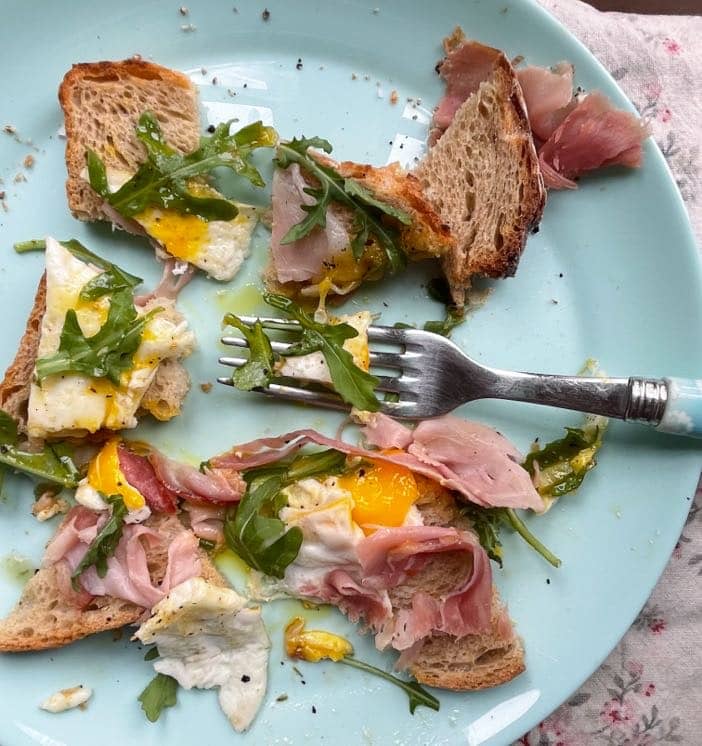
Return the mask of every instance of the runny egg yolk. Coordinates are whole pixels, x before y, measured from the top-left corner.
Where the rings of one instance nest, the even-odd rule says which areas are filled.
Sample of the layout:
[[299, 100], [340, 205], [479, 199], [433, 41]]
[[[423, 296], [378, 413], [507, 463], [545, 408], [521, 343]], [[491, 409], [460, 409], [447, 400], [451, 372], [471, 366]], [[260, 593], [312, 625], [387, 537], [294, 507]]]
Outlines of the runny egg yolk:
[[386, 462], [377, 461], [369, 468], [363, 468], [353, 473], [339, 477], [338, 486], [350, 492], [354, 502], [352, 514], [353, 520], [368, 534], [372, 533], [378, 526], [395, 527], [402, 525], [412, 505], [417, 501], [419, 494], [415, 478], [411, 471], [404, 467]]
[[197, 215], [183, 214], [173, 210], [148, 209], [136, 216], [136, 220], [144, 227], [149, 234], [160, 242], [170, 254], [185, 261], [192, 261], [200, 257], [202, 250], [208, 239], [208, 226], [207, 221]]
[[113, 438], [107, 442], [100, 451], [89, 464], [87, 478], [89, 485], [106, 496], [120, 495], [129, 510], [137, 510], [145, 506], [145, 500], [141, 493], [129, 484], [121, 469], [118, 448], [121, 442], [120, 438]]

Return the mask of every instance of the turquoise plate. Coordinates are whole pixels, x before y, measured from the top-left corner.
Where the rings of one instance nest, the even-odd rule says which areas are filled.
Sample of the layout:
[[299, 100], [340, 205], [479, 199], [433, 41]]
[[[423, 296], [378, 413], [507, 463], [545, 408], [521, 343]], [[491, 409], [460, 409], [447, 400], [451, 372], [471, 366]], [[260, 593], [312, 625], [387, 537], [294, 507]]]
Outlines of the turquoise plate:
[[[262, 20], [263, 3], [189, 1], [189, 16], [180, 15], [177, 2], [77, 0], [73, 3], [5, 1], [0, 36], [3, 53], [2, 122], [16, 127], [16, 137], [0, 133], [0, 162], [9, 211], [1, 212], [0, 316], [3, 320], [0, 366], [11, 362], [42, 268], [42, 255], [14, 255], [12, 242], [44, 235], [73, 236], [153, 283], [160, 273], [146, 245], [138, 239], [72, 220], [65, 203], [62, 121], [56, 98], [58, 83], [73, 61], [122, 58], [136, 54], [192, 73], [209, 120], [271, 118], [283, 136], [320, 134], [331, 140], [339, 157], [383, 164], [392, 152], [404, 158], [425, 137], [427, 116], [443, 91], [434, 70], [443, 37], [459, 22], [468, 34], [540, 65], [571, 59], [581, 86], [601, 89], [623, 107], [631, 106], [597, 61], [543, 10], [529, 0], [420, 2], [340, 0], [268, 1], [269, 21]], [[135, 699], [152, 674], [138, 646], [106, 634], [45, 654], [0, 655], [0, 741], [3, 746], [226, 743], [506, 744], [553, 711], [593, 672], [624, 633], [655, 584], [678, 537], [702, 463], [699, 443], [614, 423], [597, 467], [581, 489], [532, 526], [564, 562], [556, 571], [512, 537], [505, 539], [505, 569], [494, 574], [526, 646], [528, 671], [506, 686], [469, 695], [440, 692], [441, 712], [420, 709], [411, 717], [404, 695], [373, 678], [330, 663], [299, 665], [304, 681], [282, 657], [281, 626], [299, 607], [292, 602], [273, 603], [265, 610], [273, 643], [268, 694], [251, 731], [243, 736], [232, 732], [211, 691], [180, 692], [178, 704], [153, 725], [146, 721]], [[494, 284], [489, 300], [455, 336], [474, 357], [499, 367], [569, 373], [594, 356], [610, 374], [699, 376], [702, 370], [702, 287], [698, 257], [681, 200], [659, 150], [649, 141], [641, 171], [613, 171], [584, 180], [578, 192], [551, 193], [540, 232], [531, 238], [516, 278]], [[257, 311], [254, 288], [266, 254], [266, 234], [261, 228], [245, 270], [227, 287], [199, 277], [183, 291], [181, 305], [198, 335], [199, 349], [188, 362], [194, 384], [181, 418], [164, 426], [145, 425], [139, 432], [175, 457], [196, 461], [253, 437], [310, 425], [332, 433], [338, 416], [277, 404], [215, 386], [208, 395], [196, 384], [216, 379], [220, 318], [225, 310]], [[0, 507], [0, 613], [8, 612], [21, 592], [17, 557], [36, 567], [53, 526], [38, 523], [28, 514], [33, 495], [26, 479], [11, 476], [4, 485]], [[417, 322], [439, 316], [440, 306], [427, 298], [424, 284], [436, 269], [417, 267], [400, 277], [359, 292], [346, 306], [380, 311], [384, 322]], [[536, 435], [551, 440], [579, 416], [525, 405], [483, 402], [462, 412], [497, 427], [525, 450]], [[334, 611], [305, 611], [315, 625], [348, 633], [362, 659], [390, 668], [392, 655], [381, 655]], [[38, 703], [53, 691], [81, 683], [95, 690], [86, 710], [54, 715], [38, 710]], [[233, 561], [222, 566], [239, 585], [242, 578]], [[21, 166], [29, 152], [36, 158], [32, 169]], [[392, 89], [400, 96], [396, 106], [388, 101]]]

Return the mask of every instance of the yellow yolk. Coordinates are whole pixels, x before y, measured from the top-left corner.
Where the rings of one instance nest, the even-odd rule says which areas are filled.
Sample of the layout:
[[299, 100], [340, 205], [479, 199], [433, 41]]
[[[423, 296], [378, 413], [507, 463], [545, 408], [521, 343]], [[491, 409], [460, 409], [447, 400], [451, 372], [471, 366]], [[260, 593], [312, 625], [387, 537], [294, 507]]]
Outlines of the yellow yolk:
[[131, 486], [122, 472], [119, 461], [118, 447], [121, 441], [117, 437], [109, 440], [89, 465], [87, 477], [89, 485], [106, 496], [120, 495], [129, 510], [137, 510], [145, 506], [145, 500], [140, 492]]
[[337, 482], [339, 487], [347, 490], [351, 493], [354, 503], [352, 514], [354, 521], [368, 534], [373, 532], [377, 526], [396, 527], [402, 525], [412, 505], [417, 501], [419, 494], [415, 478], [411, 471], [404, 467], [385, 462], [373, 462], [372, 466], [339, 478]]
[[292, 658], [297, 658], [310, 662], [318, 662], [323, 659], [329, 659], [336, 662], [354, 653], [353, 647], [349, 641], [342, 637], [332, 633], [321, 630], [305, 630], [305, 620], [301, 617], [294, 617], [286, 626], [284, 632], [284, 642], [287, 655]]
[[196, 215], [183, 214], [172, 210], [148, 209], [134, 217], [151, 236], [161, 242], [168, 252], [179, 259], [191, 262], [197, 260], [208, 240], [208, 225], [207, 221]]

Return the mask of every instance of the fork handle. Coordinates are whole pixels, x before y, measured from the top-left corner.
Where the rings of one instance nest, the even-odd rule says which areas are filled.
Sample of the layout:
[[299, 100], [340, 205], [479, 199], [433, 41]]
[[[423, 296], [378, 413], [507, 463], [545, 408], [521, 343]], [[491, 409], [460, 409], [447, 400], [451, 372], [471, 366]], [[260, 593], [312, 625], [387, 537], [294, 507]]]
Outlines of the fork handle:
[[603, 378], [524, 373], [492, 370], [496, 376], [490, 387], [490, 397], [547, 405], [653, 425], [660, 431], [702, 438], [702, 379], [664, 378], [660, 379], [639, 377], [623, 378]]

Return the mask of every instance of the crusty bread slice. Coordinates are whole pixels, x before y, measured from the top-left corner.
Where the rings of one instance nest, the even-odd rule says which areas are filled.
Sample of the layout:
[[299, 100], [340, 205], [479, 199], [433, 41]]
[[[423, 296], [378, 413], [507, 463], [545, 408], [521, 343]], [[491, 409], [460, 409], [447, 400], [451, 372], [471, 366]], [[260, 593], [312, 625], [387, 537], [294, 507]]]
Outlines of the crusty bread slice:
[[[522, 642], [506, 628], [504, 610], [497, 591], [493, 589], [490, 629], [486, 633], [469, 635], [459, 639], [443, 633], [436, 634], [424, 642], [419, 652], [409, 665], [409, 671], [419, 682], [446, 689], [461, 690], [472, 690], [496, 686], [509, 681], [525, 670]], [[402, 585], [389, 591], [393, 608], [411, 608], [413, 594], [419, 589], [439, 597], [456, 587], [456, 578], [464, 576], [473, 569], [463, 553], [446, 552], [428, 562], [422, 571], [411, 577]], [[446, 490], [425, 478], [418, 478], [418, 486], [422, 496], [417, 504], [426, 525], [451, 525], [466, 528], [471, 524], [460, 513], [453, 496]]]
[[[15, 609], [4, 619], [0, 621], [0, 652], [20, 652], [40, 650], [62, 646], [89, 635], [136, 623], [144, 613], [144, 609], [129, 602], [111, 597], [96, 597], [84, 610], [72, 604], [63, 596], [57, 577], [58, 567], [54, 565], [40, 570], [29, 580]], [[144, 523], [168, 537], [166, 541], [147, 550], [149, 569], [152, 580], [157, 583], [163, 578], [166, 566], [168, 545], [179, 533], [187, 530], [174, 514], [156, 514]], [[205, 551], [199, 549], [203, 576], [209, 582], [223, 587], [227, 584], [212, 563]]]
[[546, 195], [520, 86], [514, 70], [503, 53], [496, 49], [484, 48], [492, 53], [493, 63], [491, 74], [457, 111], [452, 123], [415, 170], [426, 196], [449, 227], [456, 241], [455, 249], [444, 257], [443, 266], [455, 303], [462, 306], [472, 276], [503, 277], [514, 275], [529, 232], [537, 226], [545, 204]]
[[26, 432], [27, 416], [27, 409], [29, 398], [31, 381], [36, 360], [41, 330], [41, 325], [46, 306], [46, 278], [44, 273], [40, 280], [35, 296], [34, 303], [29, 315], [24, 332], [13, 361], [7, 369], [0, 385], [0, 407], [16, 421], [21, 432]]
[[[46, 306], [46, 275], [42, 275], [23, 335], [20, 341], [14, 360], [7, 369], [0, 385], [0, 408], [13, 417], [18, 425], [18, 431], [26, 434], [27, 414], [31, 382], [37, 355], [41, 331], [41, 324]], [[184, 400], [190, 388], [190, 376], [181, 362], [173, 359], [167, 359], [160, 364], [152, 381], [141, 400], [140, 411], [150, 413], [156, 418], [163, 421], [171, 419], [179, 414]]]
[[144, 60], [129, 59], [115, 62], [110, 61], [75, 64], [65, 76], [59, 88], [59, 100], [65, 116], [67, 180], [66, 186], [69, 208], [76, 218], [83, 220], [110, 220], [102, 211], [102, 201], [82, 175], [86, 166], [86, 148], [91, 148], [100, 156], [107, 167], [134, 173], [145, 158], [144, 145], [136, 138], [135, 127], [141, 114], [148, 110], [158, 119], [168, 144], [181, 153], [191, 152], [199, 146], [200, 125], [196, 88], [185, 75]]

